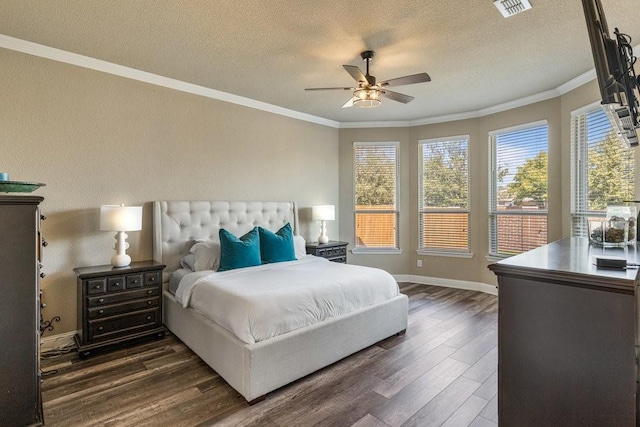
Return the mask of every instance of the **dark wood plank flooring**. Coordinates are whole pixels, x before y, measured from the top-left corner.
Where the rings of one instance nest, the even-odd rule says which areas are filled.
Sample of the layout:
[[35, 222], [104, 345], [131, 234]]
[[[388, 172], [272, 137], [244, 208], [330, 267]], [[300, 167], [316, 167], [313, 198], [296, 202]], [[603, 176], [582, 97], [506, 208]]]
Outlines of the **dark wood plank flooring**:
[[269, 394], [265, 400], [250, 407], [243, 398], [173, 335], [80, 360], [75, 352], [53, 359], [42, 360], [44, 374], [43, 395], [46, 426], [207, 426], [211, 425], [284, 427], [297, 426], [496, 426], [497, 420], [497, 298], [483, 293], [402, 282], [401, 291], [409, 296], [409, 326], [405, 335], [392, 337]]

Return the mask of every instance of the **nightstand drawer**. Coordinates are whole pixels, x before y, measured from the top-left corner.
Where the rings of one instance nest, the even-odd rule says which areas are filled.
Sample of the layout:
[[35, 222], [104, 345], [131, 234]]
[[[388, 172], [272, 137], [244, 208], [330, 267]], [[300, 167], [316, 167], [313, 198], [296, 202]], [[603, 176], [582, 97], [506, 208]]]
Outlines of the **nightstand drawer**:
[[318, 248], [316, 252], [317, 256], [328, 258], [330, 257], [345, 256], [346, 254], [346, 247], [344, 246], [335, 246], [337, 247]]
[[309, 254], [327, 259], [333, 262], [342, 263], [347, 263], [347, 250], [348, 242], [335, 241], [331, 241], [325, 244], [320, 244], [316, 242], [308, 243], [306, 246], [306, 252]]
[[125, 289], [125, 277], [123, 276], [118, 276], [114, 277], [108, 277], [107, 280], [107, 292], [121, 291]]
[[97, 279], [85, 280], [85, 285], [87, 290], [87, 294], [91, 295], [106, 292], [106, 278], [99, 278]]
[[152, 328], [160, 324], [160, 310], [156, 309], [147, 310], [120, 315], [104, 319], [96, 320], [89, 320], [89, 340], [109, 339], [115, 337], [126, 335], [140, 331], [146, 328]]
[[148, 272], [144, 273], [144, 282], [145, 286], [151, 286], [156, 285], [160, 283], [161, 276], [161, 272], [159, 271], [155, 271], [153, 272]]
[[147, 308], [156, 307], [159, 305], [159, 297], [153, 297], [140, 300], [137, 300], [114, 305], [104, 306], [88, 309], [88, 317], [91, 319], [117, 314], [124, 313]]
[[88, 307], [108, 305], [120, 302], [154, 296], [158, 296], [160, 293], [160, 288], [157, 286], [152, 288], [129, 291], [91, 297], [87, 298], [87, 303]]
[[143, 275], [141, 274], [134, 274], [132, 275], [127, 275], [126, 278], [126, 288], [129, 289], [139, 288], [143, 286]]

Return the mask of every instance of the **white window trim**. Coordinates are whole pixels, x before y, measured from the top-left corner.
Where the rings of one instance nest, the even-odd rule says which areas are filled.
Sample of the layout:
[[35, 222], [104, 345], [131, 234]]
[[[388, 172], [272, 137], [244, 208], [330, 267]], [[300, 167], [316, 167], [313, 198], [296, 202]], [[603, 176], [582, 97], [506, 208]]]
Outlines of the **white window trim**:
[[351, 249], [351, 253], [354, 254], [380, 255], [398, 255], [402, 254], [402, 250], [397, 248], [396, 249], [388, 248], [366, 248], [360, 247]]
[[[577, 181], [582, 173], [586, 173], [585, 169], [589, 166], [584, 164], [581, 166], [576, 162], [588, 162], [588, 158], [575, 159], [578, 155], [575, 150], [579, 149], [576, 132], [574, 132], [575, 122], [579, 117], [596, 111], [602, 107], [601, 102], [596, 101], [571, 111], [570, 118], [570, 164], [570, 217], [571, 221], [570, 228], [570, 233], [572, 237], [576, 236], [575, 224], [576, 218], [589, 218], [591, 217], [596, 218], [600, 217], [605, 219], [606, 213], [599, 211], [591, 211], [587, 209], [588, 204], [588, 200], [577, 200], [576, 187], [579, 183]], [[579, 212], [578, 204], [582, 205], [586, 203], [583, 210]], [[584, 157], [587, 153], [582, 153]], [[589, 237], [582, 235], [579, 237]], [[580, 178], [585, 179], [585, 177]]]
[[464, 252], [452, 250], [448, 251], [442, 249], [438, 250], [423, 249], [419, 249], [415, 252], [419, 255], [424, 256], [448, 257], [455, 258], [459, 258], [470, 259], [474, 257], [474, 253], [470, 252]]
[[[469, 209], [463, 210], [457, 210], [435, 209], [428, 211], [435, 214], [439, 210], [445, 213], [468, 213], [467, 231], [468, 235], [468, 244], [467, 249], [452, 250], [429, 248], [417, 248], [417, 255], [432, 256], [436, 256], [462, 258], [472, 258], [471, 245], [471, 187], [469, 180], [467, 193]], [[459, 135], [435, 138], [423, 139], [418, 141], [418, 210], [418, 230], [421, 230], [421, 216], [425, 211], [420, 210], [421, 198], [423, 196], [420, 192], [422, 175], [423, 169], [422, 169], [424, 160], [421, 154], [421, 145], [430, 143], [443, 142], [466, 139], [467, 143], [467, 154], [469, 154], [470, 148], [470, 134]], [[467, 165], [468, 169], [468, 177], [471, 177], [471, 163], [468, 159]], [[418, 238], [418, 247], [421, 244], [419, 236]]]
[[355, 235], [356, 227], [356, 214], [368, 211], [359, 211], [355, 209], [355, 186], [356, 182], [355, 169], [355, 164], [351, 166], [354, 170], [352, 186], [353, 191], [353, 195], [352, 199], [353, 203], [354, 246], [350, 253], [358, 254], [394, 255], [402, 253], [400, 246], [400, 216], [399, 203], [400, 199], [399, 170], [400, 145], [399, 141], [391, 141], [369, 142], [355, 141], [352, 145], [352, 149], [358, 146], [388, 146], [393, 145], [396, 149], [396, 166], [395, 171], [396, 175], [395, 180], [396, 185], [395, 194], [395, 210], [390, 210], [386, 211], [376, 210], [375, 213], [395, 213], [396, 221], [395, 220], [396, 230], [396, 247], [374, 247], [374, 248], [355, 246], [357, 240]]
[[489, 138], [496, 136], [497, 134], [508, 133], [526, 129], [545, 125], [548, 126], [548, 122], [545, 118], [537, 121], [521, 124], [499, 129], [488, 131]]
[[[492, 231], [497, 225], [497, 215], [503, 215], [508, 213], [499, 213], [493, 209], [497, 204], [497, 183], [494, 179], [496, 176], [497, 151], [495, 146], [496, 142], [495, 137], [500, 134], [513, 132], [541, 126], [547, 126], [547, 143], [548, 145], [548, 120], [545, 119], [504, 128], [493, 130], [488, 132], [489, 140], [489, 165], [488, 169], [489, 177], [489, 210], [488, 215], [489, 219], [488, 254], [485, 258], [491, 262], [495, 262], [514, 256], [518, 254], [509, 255], [493, 252], [491, 246], [493, 240]], [[532, 212], [523, 211], [527, 213], [511, 213], [514, 215], [520, 215], [525, 216], [534, 215]], [[537, 212], [535, 215], [546, 215], [548, 220], [548, 209], [541, 212]], [[547, 144], [547, 154], [550, 149]]]

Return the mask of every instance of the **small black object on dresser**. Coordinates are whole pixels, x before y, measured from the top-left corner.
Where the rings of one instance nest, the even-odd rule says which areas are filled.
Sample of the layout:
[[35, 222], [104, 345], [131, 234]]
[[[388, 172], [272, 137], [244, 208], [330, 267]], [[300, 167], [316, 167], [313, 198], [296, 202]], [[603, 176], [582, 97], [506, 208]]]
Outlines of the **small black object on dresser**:
[[76, 268], [78, 291], [78, 322], [81, 327], [81, 333], [74, 336], [80, 357], [89, 357], [93, 350], [101, 349], [133, 340], [149, 336], [163, 337], [165, 332], [162, 322], [162, 271], [166, 265], [153, 261], [132, 262], [128, 267], [117, 268], [110, 265]]
[[343, 263], [347, 263], [347, 248], [348, 242], [336, 241], [330, 241], [324, 245], [317, 242], [306, 243], [306, 252], [309, 254], [328, 259], [334, 262]]

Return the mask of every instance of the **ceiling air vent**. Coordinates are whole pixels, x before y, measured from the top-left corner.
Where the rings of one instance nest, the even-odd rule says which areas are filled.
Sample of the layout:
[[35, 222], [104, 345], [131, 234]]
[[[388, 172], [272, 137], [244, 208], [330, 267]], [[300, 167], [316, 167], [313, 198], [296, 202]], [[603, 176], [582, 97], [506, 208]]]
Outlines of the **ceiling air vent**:
[[505, 18], [510, 17], [517, 14], [525, 11], [532, 8], [529, 0], [495, 0], [494, 4]]

